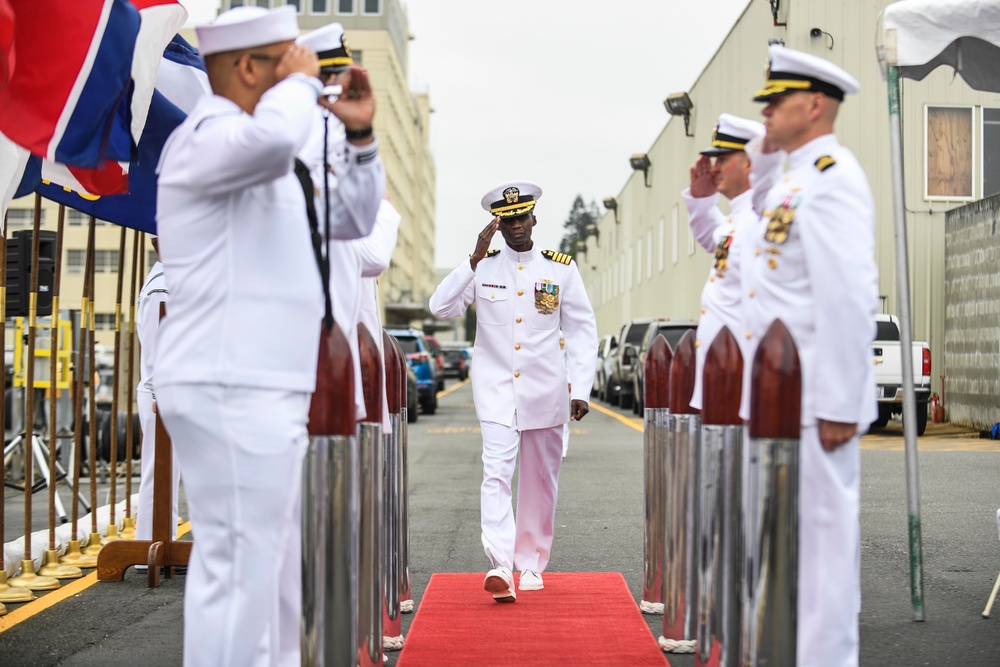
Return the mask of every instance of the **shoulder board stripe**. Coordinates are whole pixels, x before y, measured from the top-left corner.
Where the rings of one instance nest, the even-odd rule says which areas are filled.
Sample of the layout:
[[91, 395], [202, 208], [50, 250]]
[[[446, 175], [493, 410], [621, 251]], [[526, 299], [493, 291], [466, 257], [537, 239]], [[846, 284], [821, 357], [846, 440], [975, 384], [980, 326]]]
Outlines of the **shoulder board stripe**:
[[486, 256], [488, 257], [492, 257], [502, 252], [498, 249], [494, 249], [489, 251], [488, 251]]
[[568, 265], [572, 262], [572, 257], [569, 255], [564, 253], [548, 250], [542, 251], [543, 256], [550, 260]]
[[830, 156], [822, 156], [816, 160], [814, 164], [819, 171], [823, 172], [836, 164], [835, 159]]

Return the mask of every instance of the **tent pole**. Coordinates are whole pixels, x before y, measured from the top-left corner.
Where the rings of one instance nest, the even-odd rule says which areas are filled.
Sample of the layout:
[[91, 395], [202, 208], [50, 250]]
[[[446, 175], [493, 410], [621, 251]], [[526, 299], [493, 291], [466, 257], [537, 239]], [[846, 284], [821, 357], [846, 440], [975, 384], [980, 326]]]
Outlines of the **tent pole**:
[[909, 533], [910, 569], [912, 616], [914, 621], [924, 621], [922, 549], [918, 456], [916, 440], [916, 410], [912, 353], [911, 304], [909, 280], [902, 153], [899, 73], [895, 66], [887, 66], [887, 74], [894, 216], [896, 269], [900, 331], [903, 390], [903, 428], [904, 432]]

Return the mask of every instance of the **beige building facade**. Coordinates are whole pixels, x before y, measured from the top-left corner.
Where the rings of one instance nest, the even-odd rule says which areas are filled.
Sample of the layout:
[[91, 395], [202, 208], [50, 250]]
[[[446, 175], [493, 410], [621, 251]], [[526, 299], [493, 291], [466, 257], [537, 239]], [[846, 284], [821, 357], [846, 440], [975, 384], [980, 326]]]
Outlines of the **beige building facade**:
[[[618, 208], [606, 212], [600, 223], [600, 246], [590, 239], [586, 258], [579, 263], [596, 312], [600, 334], [617, 334], [624, 322], [636, 317], [666, 317], [677, 320], [698, 320], [701, 291], [713, 259], [692, 238], [681, 192], [689, 184], [689, 168], [709, 142], [720, 112], [760, 119], [762, 105], [751, 101], [764, 82], [768, 39], [780, 39], [789, 47], [817, 54], [843, 67], [861, 82], [861, 94], [847, 97], [836, 125], [839, 140], [855, 153], [868, 176], [876, 203], [877, 223], [876, 251], [883, 313], [898, 313], [888, 119], [887, 89], [876, 58], [875, 38], [878, 15], [889, 1], [820, 3], [803, 0], [751, 0], [688, 93], [692, 106], [687, 134], [683, 116], [672, 116], [647, 152], [650, 165], [646, 176], [637, 170], [613, 196]], [[914, 338], [931, 342], [935, 391], [943, 369], [945, 297], [945, 211], [1000, 191], [1000, 95], [975, 92], [943, 67], [920, 82], [902, 81], [902, 115], [908, 243]], [[663, 97], [682, 91], [663, 90]]]

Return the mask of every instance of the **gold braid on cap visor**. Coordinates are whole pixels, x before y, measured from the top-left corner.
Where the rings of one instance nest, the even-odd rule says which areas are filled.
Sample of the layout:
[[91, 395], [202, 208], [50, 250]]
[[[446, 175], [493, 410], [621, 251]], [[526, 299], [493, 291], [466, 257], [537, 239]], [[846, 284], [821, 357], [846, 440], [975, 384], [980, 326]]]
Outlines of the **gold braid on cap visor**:
[[348, 66], [353, 64], [353, 61], [351, 57], [334, 57], [332, 58], [319, 59], [318, 63], [319, 67], [340, 66]]
[[775, 95], [786, 92], [790, 90], [810, 90], [812, 87], [812, 82], [806, 80], [784, 79], [767, 80], [763, 90], [757, 92], [754, 97], [761, 97]]
[[533, 200], [528, 202], [515, 203], [510, 205], [497, 207], [495, 206], [490, 209], [490, 213], [502, 217], [515, 217], [531, 211], [537, 202]]

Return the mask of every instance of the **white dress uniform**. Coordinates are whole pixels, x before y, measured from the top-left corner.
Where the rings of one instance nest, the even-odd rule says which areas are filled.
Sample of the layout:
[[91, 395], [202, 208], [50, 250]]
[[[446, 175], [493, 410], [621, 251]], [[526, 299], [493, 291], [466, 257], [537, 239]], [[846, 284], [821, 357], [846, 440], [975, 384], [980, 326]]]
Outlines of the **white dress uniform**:
[[[689, 225], [696, 240], [705, 250], [714, 254], [715, 260], [701, 294], [701, 313], [696, 333], [696, 377], [690, 406], [701, 411], [703, 405], [703, 369], [707, 352], [722, 327], [726, 326], [738, 341], [742, 323], [742, 300], [746, 291], [742, 281], [742, 267], [745, 262], [744, 254], [749, 246], [748, 237], [758, 218], [752, 207], [753, 197], [752, 190], [746, 191], [730, 200], [730, 214], [724, 215], [718, 207], [719, 193], [704, 197], [692, 197], [689, 187], [681, 193], [689, 213]], [[725, 153], [743, 152], [746, 141], [764, 134], [764, 125], [726, 113], [720, 115], [710, 147], [699, 153], [709, 157], [717, 157]]]
[[[140, 291], [137, 303], [136, 329], [140, 347], [140, 379], [137, 388], [137, 400], [142, 438], [141, 472], [136, 523], [136, 539], [149, 541], [152, 537], [153, 510], [156, 416], [152, 409], [155, 400], [154, 365], [160, 321], [160, 304], [168, 302], [169, 294], [162, 264], [157, 261], [152, 267]], [[173, 457], [172, 482], [172, 528], [177, 525], [179, 476], [180, 470], [177, 457]]]
[[[554, 532], [554, 521], [562, 446], [562, 426], [569, 421], [570, 399], [587, 401], [596, 363], [597, 335], [595, 317], [577, 266], [568, 256], [536, 248], [520, 253], [505, 245], [501, 251], [493, 251], [473, 269], [465, 261], [444, 279], [430, 299], [430, 308], [435, 317], [460, 317], [471, 303], [476, 303], [477, 329], [471, 373], [474, 401], [483, 436], [484, 479], [481, 490], [482, 540], [487, 557], [497, 567], [543, 572], [548, 564]], [[518, 485], [517, 517], [513, 514], [511, 486], [520, 441], [521, 458]], [[566, 383], [567, 372], [559, 346], [560, 328], [565, 338], [573, 389], [571, 396]]]
[[[857, 436], [830, 454], [821, 448], [817, 420], [857, 424], [861, 433], [876, 417], [875, 383], [871, 352], [878, 298], [877, 269], [874, 258], [875, 211], [866, 175], [852, 153], [831, 134], [820, 137], [781, 157], [788, 161], [786, 174], [759, 173], [753, 182], [775, 182], [764, 199], [766, 208], [755, 232], [748, 279], [755, 296], [746, 300], [748, 359], [773, 320], [780, 317], [796, 342], [802, 369], [798, 615], [798, 667], [855, 667], [858, 663], [858, 620], [860, 592], [859, 441]], [[855, 92], [858, 84], [844, 71], [811, 55], [771, 46], [770, 94], [793, 77], [803, 78], [802, 72], [846, 92]], [[747, 144], [754, 172], [780, 165], [780, 159], [759, 159], [759, 139]], [[742, 416], [748, 419], [749, 371], [745, 378]]]
[[[293, 160], [305, 143], [321, 89], [318, 79], [298, 74], [288, 77], [264, 93], [251, 116], [220, 95], [204, 98], [169, 139], [161, 157], [157, 216], [161, 257], [171, 292], [170, 312], [163, 322], [155, 363], [158, 406], [180, 462], [196, 541], [187, 577], [184, 632], [186, 665], [299, 665], [301, 599], [299, 512], [302, 458], [308, 439], [306, 428], [310, 395], [314, 390], [323, 296], [309, 231], [303, 192], [292, 171]], [[197, 29], [203, 55], [294, 39], [299, 33], [293, 6], [270, 10], [242, 7], [221, 14], [213, 25]], [[348, 150], [352, 177], [376, 184], [381, 176], [369, 152]], [[339, 234], [361, 236], [369, 230], [355, 228], [356, 220], [337, 212], [332, 219]]]
[[378, 210], [375, 227], [369, 236], [350, 242], [358, 258], [361, 268], [359, 296], [359, 322], [364, 323], [372, 333], [383, 359], [382, 372], [383, 402], [382, 427], [383, 434], [391, 434], [391, 424], [389, 420], [389, 410], [385, 392], [384, 355], [381, 318], [377, 279], [390, 265], [392, 254], [396, 246], [401, 216], [388, 200], [383, 200]]

